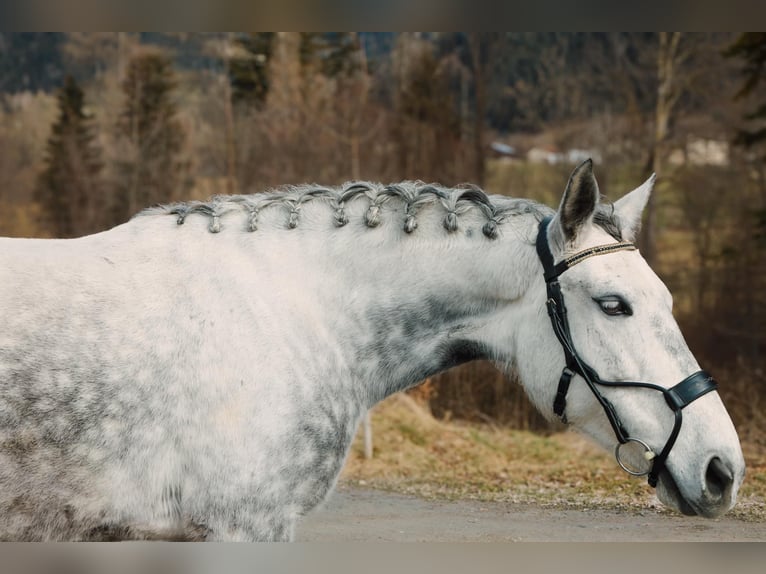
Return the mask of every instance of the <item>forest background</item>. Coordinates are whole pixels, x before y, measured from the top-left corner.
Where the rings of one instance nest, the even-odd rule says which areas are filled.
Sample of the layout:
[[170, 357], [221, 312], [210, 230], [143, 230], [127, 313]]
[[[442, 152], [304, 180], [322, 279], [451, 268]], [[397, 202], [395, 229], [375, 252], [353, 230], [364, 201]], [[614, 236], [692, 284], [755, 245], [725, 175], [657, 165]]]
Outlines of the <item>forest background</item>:
[[[284, 184], [310, 182], [331, 185], [358, 178], [385, 182], [413, 179], [450, 185], [471, 181], [494, 193], [533, 198], [555, 207], [573, 164], [592, 156], [602, 193], [614, 200], [655, 172], [659, 181], [644, 220], [640, 249], [674, 294], [676, 316], [698, 360], [720, 380], [722, 394], [743, 438], [766, 444], [766, 142], [766, 33], [641, 33], [1, 33], [0, 44], [0, 236], [72, 237], [100, 231], [125, 221], [144, 206], [178, 200], [205, 199], [217, 193], [249, 193]], [[544, 432], [552, 429], [526, 400], [519, 386], [503, 378], [492, 366], [477, 361], [432, 378], [415, 391], [437, 417], [466, 419]]]

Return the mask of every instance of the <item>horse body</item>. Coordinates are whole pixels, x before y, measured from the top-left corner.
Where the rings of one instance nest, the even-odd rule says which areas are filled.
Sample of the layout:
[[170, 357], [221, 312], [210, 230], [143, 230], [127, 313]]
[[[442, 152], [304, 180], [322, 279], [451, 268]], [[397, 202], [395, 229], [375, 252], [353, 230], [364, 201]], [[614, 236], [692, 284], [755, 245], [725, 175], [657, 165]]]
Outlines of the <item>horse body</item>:
[[[0, 239], [0, 318], [0, 537], [11, 539], [198, 536], [214, 540], [288, 540], [298, 519], [322, 501], [333, 488], [361, 417], [374, 403], [437, 372], [477, 357], [516, 367], [533, 401], [549, 416], [559, 366], [549, 359], [560, 354], [545, 322], [544, 291], [533, 244], [539, 218], [552, 211], [528, 201], [486, 197], [474, 191], [434, 189], [404, 183], [399, 194], [387, 194], [383, 186], [362, 186], [364, 191], [343, 198], [336, 189], [319, 195], [307, 188], [259, 197], [223, 199], [197, 213], [183, 205], [156, 210], [101, 234], [70, 240]], [[696, 365], [678, 332], [649, 313], [647, 323], [669, 331], [658, 339], [647, 335], [647, 349], [668, 354], [657, 341], [667, 341], [681, 360], [651, 373], [667, 384]], [[570, 420], [606, 445], [610, 443], [604, 420], [582, 389], [572, 389]], [[720, 432], [733, 481], [711, 515], [731, 506], [741, 475], [736, 437], [726, 416]], [[668, 460], [676, 482], [661, 481], [660, 494], [672, 502], [690, 497], [684, 480], [697, 480], [675, 454]], [[637, 414], [624, 417], [659, 442], [668, 425], [641, 414], [663, 409], [655, 397], [641, 397]], [[719, 421], [723, 408], [715, 392], [688, 407]], [[705, 428], [693, 423], [682, 431], [678, 450], [693, 449]], [[638, 254], [625, 254], [600, 264], [619, 283], [622, 259]], [[638, 377], [663, 362], [637, 359], [627, 366]], [[605, 232], [595, 226], [580, 233], [579, 244], [604, 240]], [[624, 360], [611, 360], [605, 367], [623, 377]], [[583, 290], [586, 279], [572, 271], [571, 288]], [[587, 340], [594, 330], [582, 323], [580, 338]], [[622, 406], [624, 391], [617, 390], [613, 401]]]
[[[476, 240], [469, 229], [451, 243], [433, 239], [441, 233], [413, 235], [408, 258], [419, 261], [416, 269], [402, 267], [400, 228], [384, 225], [373, 231], [363, 224], [334, 229], [328, 206], [318, 202], [303, 209], [301, 225], [292, 230], [246, 233], [242, 214], [224, 218], [225, 231], [211, 235], [202, 216], [177, 226], [167, 217], [143, 216], [107, 232], [72, 240], [1, 240], [0, 263], [5, 278], [0, 289], [5, 330], [0, 343], [0, 369], [3, 441], [0, 490], [5, 536], [16, 538], [79, 537], [108, 525], [131, 524], [136, 532], [182, 528], [186, 522], [203, 525], [215, 538], [288, 538], [295, 519], [321, 501], [334, 484], [362, 413], [384, 397], [475, 353], [459, 336], [481, 301], [467, 277], [455, 276], [454, 267], [464, 267]], [[349, 204], [349, 215], [362, 221], [362, 201]], [[434, 218], [421, 217], [422, 229], [441, 224]], [[443, 253], [433, 258], [435, 243]], [[475, 269], [493, 261], [474, 262]]]

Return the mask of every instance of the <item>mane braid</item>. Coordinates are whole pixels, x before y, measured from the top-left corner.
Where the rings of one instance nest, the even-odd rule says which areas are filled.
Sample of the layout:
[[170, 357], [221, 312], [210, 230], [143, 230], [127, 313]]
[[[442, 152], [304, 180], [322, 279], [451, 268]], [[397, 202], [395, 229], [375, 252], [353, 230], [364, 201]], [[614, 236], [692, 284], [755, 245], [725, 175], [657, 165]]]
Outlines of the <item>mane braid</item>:
[[405, 181], [400, 183], [386, 185], [368, 182], [350, 182], [338, 187], [323, 187], [311, 184], [288, 186], [250, 195], [217, 195], [206, 202], [194, 201], [163, 205], [146, 209], [138, 213], [136, 217], [161, 214], [177, 216], [177, 225], [182, 225], [190, 214], [200, 214], [210, 217], [209, 231], [216, 234], [222, 230], [221, 217], [232, 212], [243, 212], [247, 214], [246, 230], [251, 232], [257, 230], [259, 213], [268, 208], [282, 208], [286, 214], [286, 227], [292, 229], [298, 226], [302, 207], [305, 203], [316, 200], [324, 201], [332, 207], [335, 226], [340, 227], [349, 222], [345, 209], [347, 203], [358, 198], [366, 198], [369, 204], [364, 216], [365, 225], [375, 227], [380, 224], [382, 207], [393, 198], [404, 205], [405, 219], [402, 226], [406, 233], [411, 233], [418, 227], [417, 214], [424, 206], [438, 204], [446, 210], [443, 225], [448, 232], [456, 232], [459, 226], [459, 216], [473, 209], [477, 209], [488, 219], [482, 227], [483, 234], [491, 239], [497, 238], [499, 226], [510, 217], [525, 214], [534, 214], [539, 220], [543, 217], [547, 208], [531, 200], [497, 196], [491, 197], [478, 187], [469, 185], [452, 188], [418, 182]]

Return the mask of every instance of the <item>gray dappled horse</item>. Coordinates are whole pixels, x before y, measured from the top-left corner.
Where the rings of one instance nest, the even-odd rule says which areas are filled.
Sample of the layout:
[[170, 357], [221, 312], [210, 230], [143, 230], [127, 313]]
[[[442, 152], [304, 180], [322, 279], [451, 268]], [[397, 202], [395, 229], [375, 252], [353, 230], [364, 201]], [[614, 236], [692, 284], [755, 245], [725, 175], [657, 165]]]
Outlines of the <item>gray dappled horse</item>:
[[671, 315], [671, 295], [632, 245], [653, 179], [612, 205], [601, 204], [590, 161], [574, 171], [557, 212], [528, 200], [486, 195], [476, 188], [449, 189], [409, 182], [388, 186], [358, 182], [334, 189], [303, 185], [274, 192], [153, 208], [106, 232], [70, 240], [0, 239], [0, 538], [29, 540], [192, 537], [213, 540], [290, 540], [297, 520], [323, 500], [334, 486], [362, 415], [380, 400], [442, 370], [473, 359], [486, 358], [517, 373], [535, 405], [548, 417], [558, 416], [616, 453], [620, 464], [635, 474], [648, 474], [663, 502], [687, 514], [718, 517], [733, 505], [745, 470], [736, 432], [708, 375], [700, 370]]

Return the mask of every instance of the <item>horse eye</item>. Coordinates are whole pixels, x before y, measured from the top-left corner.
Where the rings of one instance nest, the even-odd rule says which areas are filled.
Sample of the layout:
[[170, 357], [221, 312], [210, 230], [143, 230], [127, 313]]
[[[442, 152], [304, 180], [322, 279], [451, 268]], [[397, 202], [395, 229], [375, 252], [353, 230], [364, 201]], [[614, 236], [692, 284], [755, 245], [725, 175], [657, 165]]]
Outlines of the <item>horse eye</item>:
[[622, 298], [615, 296], [594, 299], [599, 305], [604, 313], [611, 316], [624, 315], [632, 315], [632, 311], [630, 307]]

